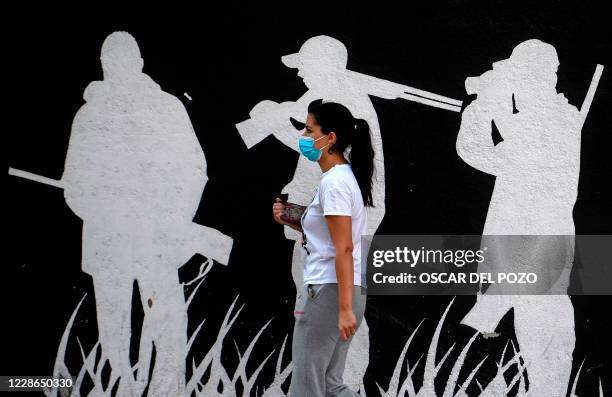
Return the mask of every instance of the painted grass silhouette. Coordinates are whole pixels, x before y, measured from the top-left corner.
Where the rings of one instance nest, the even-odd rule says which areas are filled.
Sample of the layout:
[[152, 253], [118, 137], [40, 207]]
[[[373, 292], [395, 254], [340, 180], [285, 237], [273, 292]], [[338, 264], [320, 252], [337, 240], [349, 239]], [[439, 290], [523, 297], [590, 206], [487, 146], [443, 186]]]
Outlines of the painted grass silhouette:
[[[215, 341], [210, 349], [200, 361], [192, 360], [192, 376], [187, 382], [185, 395], [203, 397], [230, 397], [238, 396], [237, 384], [239, 380], [243, 386], [241, 396], [250, 396], [260, 372], [275, 352], [273, 349], [251, 374], [247, 374], [246, 367], [253, 349], [262, 333], [269, 325], [271, 320], [262, 326], [242, 354], [236, 346], [239, 361], [231, 376], [221, 362], [225, 338], [245, 305], [235, 310], [238, 295], [230, 306], [220, 327]], [[498, 362], [496, 376], [483, 388], [474, 376], [488, 357], [483, 358], [470, 372], [463, 382], [459, 382], [459, 375], [470, 347], [477, 337], [476, 332], [463, 348], [453, 365], [444, 387], [441, 397], [468, 397], [466, 390], [474, 381], [481, 391], [479, 396], [486, 397], [506, 396], [518, 383], [518, 397], [528, 396], [525, 380], [525, 368], [521, 363], [519, 354], [512, 343], [513, 356], [503, 365], [509, 343], [506, 345]], [[435, 359], [438, 349], [438, 342], [444, 321], [453, 303], [454, 298], [446, 308], [438, 323], [430, 343], [424, 363], [424, 372], [421, 389], [416, 391], [413, 378], [415, 371], [423, 360], [422, 354], [412, 367], [405, 356], [424, 319], [415, 329], [409, 337], [400, 354], [395, 367], [387, 391], [377, 384], [381, 397], [438, 397], [433, 386], [440, 369], [456, 346], [454, 343], [437, 363]], [[97, 357], [98, 342], [86, 354], [80, 343], [77, 337], [83, 363], [79, 371], [75, 376], [74, 392], [58, 389], [45, 391], [46, 396], [80, 396], [80, 390], [86, 375], [93, 382], [93, 388], [85, 395], [92, 396], [111, 396], [112, 390], [119, 378], [111, 376], [111, 380], [105, 388], [102, 380], [103, 357]], [[292, 369], [292, 363], [283, 368], [281, 363], [287, 340], [286, 335], [276, 360], [275, 376], [270, 385], [262, 391], [256, 390], [255, 395], [259, 397], [283, 397], [287, 396], [280, 387], [287, 379]], [[54, 377], [67, 378], [72, 376], [64, 361], [67, 343], [78, 311], [85, 297], [78, 304], [68, 322], [60, 342], [53, 373]], [[137, 371], [142, 366], [138, 363], [132, 368], [135, 372], [140, 395], [144, 393], [148, 383], [146, 371]], [[204, 324], [204, 319], [189, 338], [187, 352], [189, 352]], [[503, 375], [513, 364], [519, 370], [508, 385]], [[573, 381], [570, 397], [578, 397], [575, 392], [582, 368], [582, 363]], [[189, 305], [204, 279], [202, 274], [202, 278], [185, 304]], [[407, 375], [400, 381], [400, 373], [405, 362]], [[599, 397], [603, 397], [603, 391], [600, 379], [599, 388]], [[366, 396], [362, 386], [360, 391], [361, 395]], [[209, 375], [203, 381], [205, 373]]]

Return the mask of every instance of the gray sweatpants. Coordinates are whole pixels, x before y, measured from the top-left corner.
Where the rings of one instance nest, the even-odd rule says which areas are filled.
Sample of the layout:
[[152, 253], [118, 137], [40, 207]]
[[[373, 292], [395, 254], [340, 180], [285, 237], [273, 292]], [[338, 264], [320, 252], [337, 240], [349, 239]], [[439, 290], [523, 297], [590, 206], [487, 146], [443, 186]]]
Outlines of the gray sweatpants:
[[[288, 397], [303, 397], [360, 396], [344, 384], [342, 379], [348, 350], [352, 337], [344, 342], [340, 336], [338, 325], [338, 284], [333, 282], [328, 284], [309, 284], [304, 286], [298, 297], [294, 311], [295, 323], [292, 344], [292, 355], [293, 367]], [[353, 288], [353, 311], [355, 315], [358, 328], [363, 318], [366, 304], [366, 288], [356, 285]]]

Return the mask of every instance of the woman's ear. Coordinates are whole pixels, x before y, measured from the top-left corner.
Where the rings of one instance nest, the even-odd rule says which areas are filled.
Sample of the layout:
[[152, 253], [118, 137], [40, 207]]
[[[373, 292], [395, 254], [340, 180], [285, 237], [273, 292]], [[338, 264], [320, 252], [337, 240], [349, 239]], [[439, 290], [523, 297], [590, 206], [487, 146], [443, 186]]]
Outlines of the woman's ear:
[[328, 141], [329, 145], [328, 149], [328, 153], [332, 154], [335, 149], [335, 148], [337, 141], [337, 136], [335, 132], [333, 131], [331, 131], [328, 135]]
[[333, 144], [335, 144], [337, 141], [337, 136], [335, 132], [336, 131], [332, 131], [328, 134], [329, 138], [328, 138], [330, 141], [330, 145]]

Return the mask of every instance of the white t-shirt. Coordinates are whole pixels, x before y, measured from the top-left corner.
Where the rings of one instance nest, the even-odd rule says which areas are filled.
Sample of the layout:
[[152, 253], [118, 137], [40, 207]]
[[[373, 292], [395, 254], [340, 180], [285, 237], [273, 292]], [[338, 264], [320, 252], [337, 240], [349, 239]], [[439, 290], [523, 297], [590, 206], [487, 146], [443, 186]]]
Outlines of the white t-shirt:
[[322, 174], [312, 201], [308, 206], [301, 218], [303, 231], [306, 237], [306, 244], [303, 250], [304, 258], [304, 284], [337, 283], [335, 264], [336, 252], [329, 231], [325, 215], [340, 215], [351, 216], [352, 228], [354, 274], [354, 285], [361, 285], [365, 287], [365, 280], [362, 280], [361, 263], [361, 237], [367, 233], [367, 211], [364, 205], [360, 189], [350, 164], [337, 164]]

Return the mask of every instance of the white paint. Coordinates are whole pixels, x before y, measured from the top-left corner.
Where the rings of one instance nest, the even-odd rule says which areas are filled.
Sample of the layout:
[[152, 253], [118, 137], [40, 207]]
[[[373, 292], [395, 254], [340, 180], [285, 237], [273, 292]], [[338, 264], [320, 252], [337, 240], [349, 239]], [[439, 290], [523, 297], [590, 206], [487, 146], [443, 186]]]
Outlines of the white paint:
[[[347, 51], [342, 43], [327, 36], [317, 36], [306, 41], [298, 53], [283, 57], [282, 60], [288, 67], [298, 67], [298, 73], [308, 88], [307, 92], [296, 101], [277, 104], [267, 101], [261, 102], [253, 108], [250, 114], [251, 119], [236, 126], [248, 147], [250, 147], [271, 133], [288, 147], [298, 151], [297, 140], [298, 133], [289, 121], [290, 116], [301, 121], [305, 121], [308, 104], [318, 98], [341, 103], [346, 106], [356, 118], [364, 118], [370, 126], [373, 146], [375, 154], [375, 170], [372, 193], [374, 208], [368, 207], [368, 234], [374, 234], [383, 218], [385, 211], [385, 182], [384, 157], [378, 119], [371, 101], [368, 97], [367, 87], [360, 86], [358, 81], [348, 78], [346, 67]], [[353, 338], [348, 353], [343, 378], [345, 383], [353, 388], [359, 387], [361, 383], [369, 362], [369, 335], [367, 323], [364, 319]], [[319, 182], [321, 171], [318, 163], [311, 161], [300, 155], [293, 179], [283, 190], [288, 193], [288, 201], [304, 205], [310, 203], [315, 189]], [[301, 244], [295, 243], [292, 260], [292, 273], [297, 292], [302, 289], [304, 260]], [[302, 234], [285, 226], [285, 234], [287, 238], [298, 241]], [[388, 96], [393, 97], [400, 95], [399, 91]]]
[[[166, 93], [142, 71], [143, 62], [135, 41], [128, 33], [115, 32], [106, 39], [102, 52], [104, 80], [90, 83], [84, 95], [86, 103], [75, 116], [63, 180], [58, 181], [11, 168], [8, 173], [64, 189], [68, 205], [83, 221], [83, 269], [94, 278], [99, 332], [105, 358], [111, 359], [113, 380], [122, 375], [120, 395], [136, 395], [147, 376], [151, 342], [155, 342], [158, 353], [148, 395], [182, 395], [185, 385], [184, 355], [198, 332], [186, 341], [186, 301], [175, 270], [197, 251], [226, 265], [233, 241], [216, 230], [193, 224], [193, 218], [207, 179], [205, 159], [185, 110], [178, 99]], [[457, 144], [458, 154], [471, 166], [497, 176], [484, 234], [574, 234], [571, 212], [575, 201], [579, 167], [580, 132], [602, 71], [599, 65], [580, 113], [555, 91], [550, 70], [556, 69], [556, 52], [539, 41], [529, 41], [516, 48], [511, 59], [493, 64], [500, 77], [481, 87], [475, 79], [466, 80], [467, 89], [479, 90], [478, 100], [465, 110]], [[288, 122], [289, 116], [303, 121], [309, 101], [319, 98], [343, 103], [357, 116], [369, 121], [377, 156], [374, 201], [380, 207], [371, 211], [369, 233], [374, 234], [384, 214], [384, 163], [378, 118], [367, 95], [389, 98], [405, 98], [456, 112], [460, 102], [431, 94], [423, 101], [415, 89], [346, 70], [346, 47], [327, 36], [318, 36], [307, 41], [298, 54], [282, 57], [287, 66], [296, 67], [310, 90], [295, 102], [260, 102], [251, 113], [252, 119], [236, 125], [249, 148], [271, 133], [297, 152], [294, 128]], [[573, 309], [566, 296], [496, 297], [484, 294], [463, 321], [490, 336], [500, 318], [511, 307], [515, 308], [515, 329], [528, 367], [532, 395], [559, 395], [567, 386], [574, 342]], [[137, 379], [132, 378], [128, 357], [130, 332], [129, 319], [133, 279], [138, 281], [145, 313]], [[301, 157], [294, 179], [286, 186], [290, 201], [308, 204], [321, 172], [317, 165]], [[353, 386], [359, 385], [368, 362], [367, 327], [364, 321], [349, 350], [345, 380]], [[427, 356], [428, 365], [424, 385], [432, 387], [436, 371], [435, 343]], [[281, 349], [274, 386], [267, 395], [277, 395], [289, 369], [280, 370]], [[490, 119], [494, 119], [505, 141], [494, 147], [490, 139]], [[296, 243], [293, 260], [294, 280], [300, 284], [301, 251]], [[220, 340], [217, 347], [195, 370], [204, 372], [207, 360], [221, 360]], [[66, 332], [60, 344], [56, 369], [65, 367]], [[509, 92], [514, 93], [519, 113], [513, 115]], [[246, 379], [246, 364], [233, 376]], [[217, 365], [215, 379], [228, 378]], [[392, 383], [397, 381], [403, 360], [399, 362]], [[195, 376], [189, 386], [192, 391], [199, 378]], [[226, 320], [221, 331], [223, 337], [229, 325]], [[288, 238], [298, 238], [287, 227]], [[66, 329], [72, 328], [76, 310]], [[91, 365], [91, 351], [84, 366]], [[207, 274], [207, 266], [195, 280]], [[453, 368], [462, 368], [462, 359]], [[217, 383], [209, 382], [211, 392]], [[257, 372], [246, 383], [250, 386]]]
[[12, 168], [14, 167], [9, 167], [8, 174], [37, 182], [59, 188], [63, 189], [64, 187], [60, 181], [35, 174], [23, 170]]
[[100, 342], [105, 356], [110, 360], [113, 378], [121, 376], [119, 395], [125, 396], [136, 395], [137, 387], [129, 364], [130, 318], [133, 280], [137, 280], [145, 313], [140, 347], [138, 382], [148, 376], [151, 344], [155, 343], [156, 359], [149, 387], [150, 395], [183, 395], [185, 388], [185, 357], [187, 342], [187, 316], [183, 285], [179, 283], [177, 269], [198, 251], [226, 265], [233, 241], [218, 231], [192, 223], [207, 180], [206, 161], [184, 106], [177, 98], [165, 92], [148, 76], [142, 72], [143, 63], [136, 40], [127, 32], [115, 32], [107, 37], [102, 47], [101, 57], [104, 80], [91, 82], [84, 92], [85, 103], [75, 116], [62, 180], [67, 204], [83, 221], [83, 245], [82, 268], [93, 277]]
[[[375, 154], [375, 167], [372, 196], [375, 207], [368, 207], [368, 235], [375, 233], [385, 214], [385, 175], [383, 146], [378, 119], [369, 95], [390, 99], [402, 98], [449, 110], [460, 111], [461, 102], [456, 100], [352, 71], [346, 69], [348, 53], [344, 44], [331, 37], [322, 35], [310, 38], [301, 47], [298, 53], [283, 56], [281, 60], [288, 67], [298, 69], [298, 76], [302, 78], [309, 91], [294, 102], [277, 103], [267, 100], [258, 103], [249, 114], [250, 119], [235, 125], [246, 145], [250, 148], [271, 134], [290, 148], [299, 152], [297, 141], [298, 134], [290, 122], [290, 118], [305, 122], [308, 106], [313, 100], [320, 99], [341, 103], [349, 109], [355, 118], [365, 119], [370, 127], [373, 147]], [[344, 382], [355, 389], [360, 386], [369, 362], [369, 335], [368, 326], [364, 318], [354, 337], [348, 352], [344, 374]], [[312, 200], [314, 191], [319, 182], [321, 171], [318, 163], [310, 161], [303, 156], [299, 156], [298, 164], [291, 182], [284, 188], [290, 202], [306, 205]], [[297, 242], [294, 246], [292, 261], [292, 274], [298, 293], [303, 285], [303, 251]], [[285, 237], [298, 241], [302, 234], [285, 226]], [[350, 153], [350, 146], [345, 154]]]
[[[483, 235], [548, 235], [571, 236], [575, 234], [572, 212], [576, 199], [580, 164], [581, 129], [586, 115], [568, 103], [565, 97], [556, 91], [558, 59], [555, 48], [538, 40], [528, 40], [516, 46], [509, 59], [493, 63], [493, 70], [477, 78], [466, 78], [466, 91], [478, 94], [478, 98], [464, 110], [457, 140], [457, 152], [464, 161], [473, 167], [497, 177], [484, 228]], [[492, 333], [503, 315], [513, 306], [515, 318], [515, 330], [522, 355], [526, 361], [531, 395], [564, 396], [569, 380], [572, 364], [572, 353], [575, 342], [573, 308], [566, 293], [569, 282], [569, 272], [574, 255], [574, 238], [561, 237], [562, 244], [549, 244], [539, 248], [542, 254], [558, 258], [562, 263], [556, 265], [566, 270], [552, 288], [562, 295], [479, 295], [477, 303], [462, 321], [484, 333]], [[510, 271], [520, 264], [513, 261], [518, 253], [506, 250], [498, 261]], [[491, 137], [491, 119], [495, 122], [504, 140], [495, 146]], [[519, 113], [513, 112], [512, 95]]]

